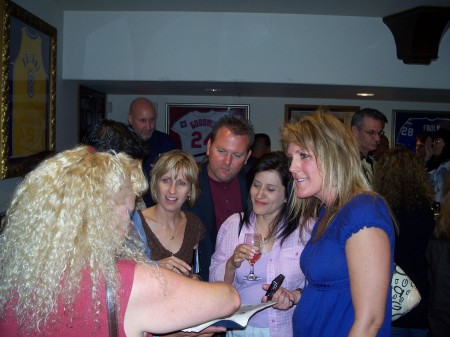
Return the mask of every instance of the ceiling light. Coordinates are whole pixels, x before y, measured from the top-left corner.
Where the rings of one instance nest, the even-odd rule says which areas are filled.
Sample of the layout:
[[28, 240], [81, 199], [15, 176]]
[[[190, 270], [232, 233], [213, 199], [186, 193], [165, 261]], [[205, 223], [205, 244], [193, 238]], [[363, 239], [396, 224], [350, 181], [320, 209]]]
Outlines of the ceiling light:
[[365, 97], [371, 97], [375, 95], [372, 93], [368, 93], [363, 92], [355, 94], [358, 96]]
[[221, 92], [222, 90], [223, 89], [215, 88], [209, 88], [205, 89], [205, 91], [213, 93]]

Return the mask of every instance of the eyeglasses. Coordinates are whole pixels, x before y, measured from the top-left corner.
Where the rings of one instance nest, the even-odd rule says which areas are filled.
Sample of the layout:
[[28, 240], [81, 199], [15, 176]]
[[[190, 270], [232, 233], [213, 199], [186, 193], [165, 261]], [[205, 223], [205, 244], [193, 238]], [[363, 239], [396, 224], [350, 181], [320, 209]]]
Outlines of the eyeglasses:
[[357, 128], [366, 133], [370, 136], [381, 136], [385, 134], [385, 131], [383, 130], [378, 132], [373, 130], [369, 131], [367, 131], [357, 126]]

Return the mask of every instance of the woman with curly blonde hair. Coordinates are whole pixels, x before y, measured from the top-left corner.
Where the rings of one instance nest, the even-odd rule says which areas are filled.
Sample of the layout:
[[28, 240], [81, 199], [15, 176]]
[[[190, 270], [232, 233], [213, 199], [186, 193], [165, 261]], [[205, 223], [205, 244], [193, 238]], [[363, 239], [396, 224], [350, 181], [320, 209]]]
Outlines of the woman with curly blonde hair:
[[347, 336], [390, 337], [391, 308], [391, 289], [390, 284], [393, 272], [394, 224], [389, 208], [381, 197], [371, 191], [361, 168], [359, 150], [357, 143], [350, 130], [334, 116], [328, 113], [316, 113], [311, 116], [306, 116], [294, 124], [286, 124], [282, 130], [282, 141], [288, 156], [291, 160], [290, 171], [293, 177], [298, 201], [304, 206], [300, 214], [303, 218], [302, 227], [306, 226], [306, 222], [318, 209], [318, 216], [310, 237], [300, 257], [300, 265], [306, 279], [304, 288], [294, 290], [281, 288], [272, 299], [278, 302], [278, 307], [282, 309], [280, 303], [285, 304], [285, 310], [296, 304], [293, 316], [293, 337]]
[[382, 195], [390, 206], [395, 216], [399, 230], [396, 236], [394, 257], [395, 261], [406, 273], [412, 280], [418, 289], [422, 299], [416, 308], [402, 317], [392, 322], [392, 336], [426, 336], [428, 331], [427, 311], [429, 290], [429, 284], [427, 280], [428, 265], [426, 261], [426, 250], [434, 225], [434, 215], [431, 207], [434, 193], [425, 168], [423, 164], [416, 154], [408, 149], [398, 147], [389, 150], [375, 163], [374, 174], [372, 183], [373, 189]]
[[[135, 198], [147, 189], [147, 184], [139, 161], [133, 159], [122, 153], [97, 152], [91, 147], [79, 147], [63, 152], [45, 161], [27, 175], [17, 189], [4, 219], [4, 230], [0, 238], [0, 334], [4, 337], [17, 335], [108, 336], [108, 314], [106, 302], [106, 288], [110, 289], [117, 305], [118, 336], [142, 336], [145, 332], [162, 333], [174, 331], [232, 313], [239, 304], [238, 296], [231, 286], [223, 284], [208, 284], [194, 281], [145, 262], [142, 244], [129, 234], [130, 226], [129, 212], [134, 209]], [[189, 306], [195, 306], [195, 311], [185, 310]]]

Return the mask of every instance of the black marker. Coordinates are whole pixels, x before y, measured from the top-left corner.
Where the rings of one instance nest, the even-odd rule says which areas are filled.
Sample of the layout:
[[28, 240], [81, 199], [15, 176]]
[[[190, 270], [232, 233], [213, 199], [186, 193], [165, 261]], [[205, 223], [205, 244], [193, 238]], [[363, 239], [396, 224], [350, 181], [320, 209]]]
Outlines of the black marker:
[[279, 274], [271, 283], [270, 286], [267, 291], [265, 295], [266, 296], [268, 297], [268, 301], [272, 300], [272, 297], [275, 292], [280, 288], [284, 280], [285, 276], [283, 274]]

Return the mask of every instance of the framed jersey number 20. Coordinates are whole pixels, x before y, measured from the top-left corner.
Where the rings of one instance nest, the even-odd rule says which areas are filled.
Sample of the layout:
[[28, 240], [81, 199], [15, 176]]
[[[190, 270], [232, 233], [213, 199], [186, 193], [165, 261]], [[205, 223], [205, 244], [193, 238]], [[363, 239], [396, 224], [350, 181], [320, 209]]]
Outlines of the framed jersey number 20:
[[226, 114], [233, 114], [241, 116], [249, 120], [249, 105], [231, 105], [209, 104], [166, 104], [166, 131], [175, 142], [177, 146], [187, 152], [192, 154], [195, 158], [197, 162], [201, 162], [206, 156], [206, 146], [210, 136], [214, 123]]

